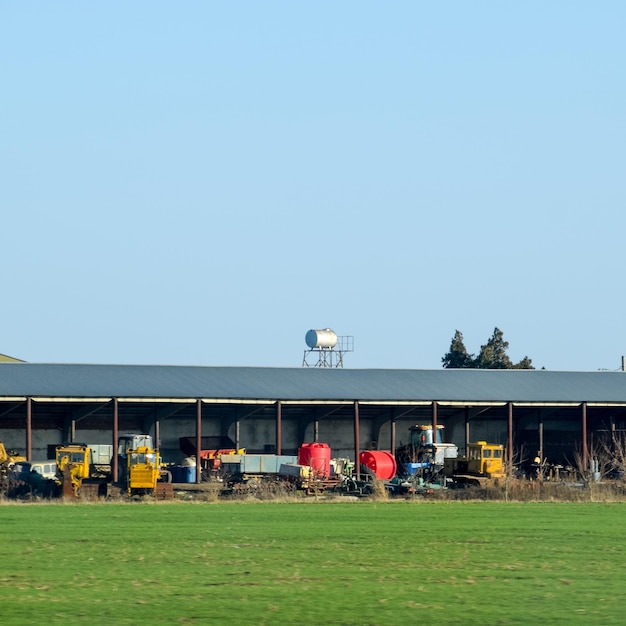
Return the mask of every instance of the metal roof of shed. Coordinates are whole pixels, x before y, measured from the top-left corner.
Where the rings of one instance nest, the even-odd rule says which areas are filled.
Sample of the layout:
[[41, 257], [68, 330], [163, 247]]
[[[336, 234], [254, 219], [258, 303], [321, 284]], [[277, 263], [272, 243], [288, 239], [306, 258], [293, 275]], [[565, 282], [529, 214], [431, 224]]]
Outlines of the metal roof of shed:
[[183, 366], [72, 364], [0, 363], [0, 400], [22, 396], [27, 397], [72, 400], [119, 397], [172, 400], [178, 399], [239, 400], [243, 401], [270, 400], [315, 402], [356, 400], [374, 402], [408, 403], [433, 401], [467, 403], [495, 402], [539, 403], [543, 404], [581, 402], [626, 404], [626, 372], [562, 372], [539, 370], [489, 370], [467, 369], [415, 370], [371, 369], [216, 367]]

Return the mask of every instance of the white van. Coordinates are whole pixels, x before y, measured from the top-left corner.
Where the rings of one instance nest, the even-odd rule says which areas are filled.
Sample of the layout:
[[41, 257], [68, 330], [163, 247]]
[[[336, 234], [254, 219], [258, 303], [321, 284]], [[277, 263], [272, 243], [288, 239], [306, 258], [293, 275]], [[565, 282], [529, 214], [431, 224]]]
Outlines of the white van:
[[20, 461], [13, 466], [13, 475], [17, 478], [24, 479], [24, 474], [28, 474], [30, 472], [35, 472], [43, 478], [48, 478], [52, 480], [57, 476], [57, 465], [55, 461], [35, 461], [31, 463], [27, 461]]
[[56, 477], [57, 470], [57, 466], [55, 461], [46, 461], [42, 462], [30, 462], [30, 471], [40, 474], [43, 478], [52, 479]]

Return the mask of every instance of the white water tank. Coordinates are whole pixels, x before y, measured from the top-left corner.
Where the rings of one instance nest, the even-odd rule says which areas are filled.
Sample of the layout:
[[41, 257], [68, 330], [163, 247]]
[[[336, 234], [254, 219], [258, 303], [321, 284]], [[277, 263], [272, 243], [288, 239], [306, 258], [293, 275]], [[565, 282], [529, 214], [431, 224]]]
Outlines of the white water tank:
[[333, 348], [337, 345], [338, 339], [336, 333], [330, 329], [326, 328], [321, 330], [309, 330], [306, 334], [305, 341], [308, 347], [312, 349], [318, 348], [325, 349], [329, 349]]

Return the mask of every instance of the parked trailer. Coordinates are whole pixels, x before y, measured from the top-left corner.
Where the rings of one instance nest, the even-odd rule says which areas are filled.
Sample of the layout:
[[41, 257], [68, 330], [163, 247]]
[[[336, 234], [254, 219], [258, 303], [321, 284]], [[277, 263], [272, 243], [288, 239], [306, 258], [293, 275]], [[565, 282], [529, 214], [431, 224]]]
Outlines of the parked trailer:
[[[244, 490], [250, 487], [257, 488], [262, 485], [271, 486], [281, 484], [285, 487], [302, 491], [308, 494], [317, 494], [328, 491], [332, 491], [345, 494], [364, 495], [373, 492], [373, 480], [376, 472], [364, 473], [363, 479], [357, 481], [353, 475], [354, 463], [348, 458], [330, 458], [330, 448], [325, 444], [305, 444], [300, 448], [298, 456], [266, 454], [234, 454], [223, 456], [221, 460], [220, 477], [224, 482], [227, 489]], [[387, 472], [393, 467], [395, 472], [395, 461], [390, 453], [379, 452], [376, 458], [379, 462], [379, 470], [384, 465]], [[383, 456], [385, 461], [391, 461], [382, 464]]]
[[221, 470], [220, 472], [222, 477], [230, 476], [247, 477], [255, 475], [279, 474], [280, 467], [284, 464], [297, 464], [297, 456], [285, 455], [261, 454], [233, 454], [222, 457], [221, 462]]

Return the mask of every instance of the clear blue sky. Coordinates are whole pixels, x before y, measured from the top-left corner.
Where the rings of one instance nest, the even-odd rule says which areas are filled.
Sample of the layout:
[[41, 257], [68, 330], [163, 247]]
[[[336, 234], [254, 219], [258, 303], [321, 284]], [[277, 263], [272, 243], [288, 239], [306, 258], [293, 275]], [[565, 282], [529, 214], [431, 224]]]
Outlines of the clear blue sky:
[[477, 352], [496, 327], [502, 328], [513, 361], [529, 355], [535, 366], [555, 370], [617, 369], [626, 350], [624, 248], [626, 184], [626, 3], [620, 1], [398, 2], [64, 2], [5, 2], [0, 9], [0, 198], [2, 210], [2, 279], [0, 352], [35, 362], [301, 366], [307, 329], [328, 327], [354, 338], [355, 352], [346, 356], [346, 368], [438, 368], [457, 328], [470, 351]]

